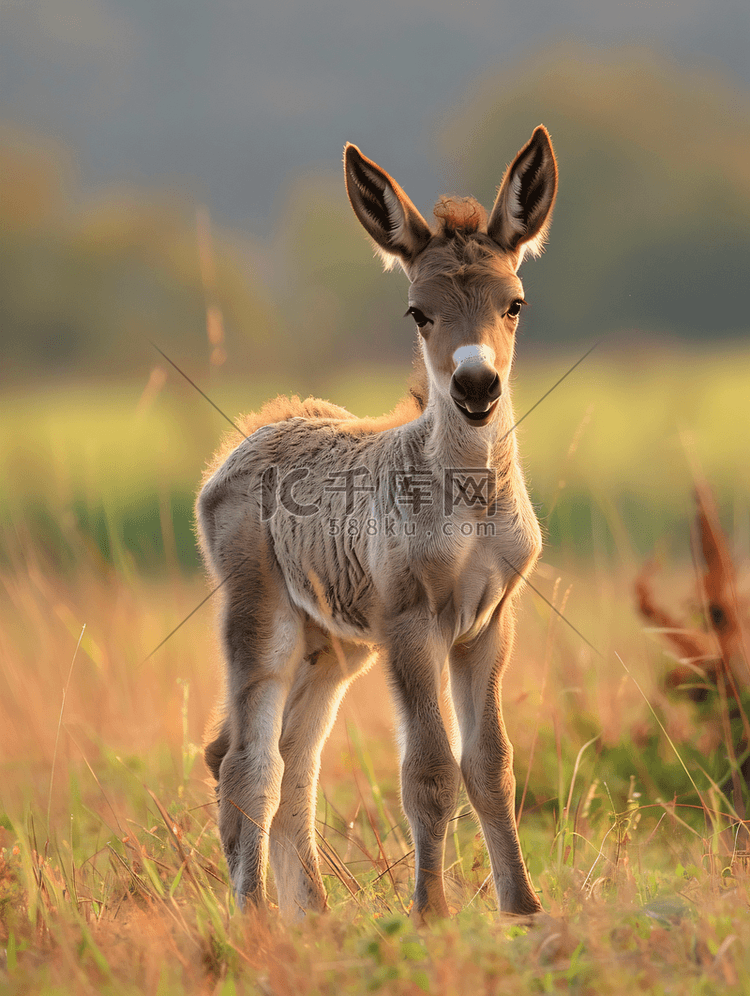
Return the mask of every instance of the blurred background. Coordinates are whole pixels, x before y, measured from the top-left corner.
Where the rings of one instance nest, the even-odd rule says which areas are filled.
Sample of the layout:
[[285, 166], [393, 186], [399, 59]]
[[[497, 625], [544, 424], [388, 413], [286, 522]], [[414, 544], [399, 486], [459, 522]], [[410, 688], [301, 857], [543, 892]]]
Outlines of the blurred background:
[[[607, 341], [525, 424], [523, 445], [534, 495], [553, 541], [567, 536], [589, 548], [605, 494], [638, 550], [646, 552], [690, 503], [686, 432], [725, 502], [735, 530], [746, 536], [748, 471], [738, 437], [747, 417], [747, 274], [750, 267], [750, 11], [742, 0], [640, 3], [605, 7], [591, 0], [509, 5], [401, 0], [373, 5], [285, 0], [269, 5], [217, 0], [212, 5], [154, 0], [7, 0], [0, 38], [0, 389], [1, 521], [5, 540], [40, 536], [59, 562], [76, 562], [83, 536], [110, 562], [120, 556], [157, 570], [168, 548], [189, 571], [197, 565], [190, 523], [192, 492], [225, 423], [152, 347], [157, 344], [232, 417], [278, 391], [326, 394], [366, 415], [391, 407], [402, 389], [413, 345], [412, 323], [403, 319], [407, 283], [401, 274], [384, 276], [346, 201], [340, 163], [343, 143], [352, 140], [396, 177], [427, 218], [440, 192], [473, 193], [489, 206], [507, 163], [540, 121], [550, 129], [560, 161], [560, 191], [548, 253], [523, 267], [528, 308], [519, 338], [516, 393], [519, 409], [532, 405], [593, 342]], [[600, 531], [612, 549], [617, 530], [604, 521]]]
[[[631, 810], [635, 772], [649, 799], [681, 797], [687, 819], [702, 820], [690, 783], [641, 697], [642, 688], [690, 764], [726, 781], [726, 744], [718, 713], [708, 726], [662, 687], [672, 663], [637, 611], [636, 581], [649, 557], [661, 564], [652, 597], [682, 627], [708, 628], [692, 565], [703, 571], [698, 542], [691, 547], [695, 479], [709, 482], [736, 569], [737, 592], [747, 592], [750, 534], [748, 272], [750, 268], [750, 8], [746, 0], [651, 0], [609, 5], [593, 0], [464, 1], [386, 0], [372, 5], [329, 0], [3, 0], [0, 30], [0, 827], [26, 826], [27, 814], [69, 839], [79, 868], [111, 837], [109, 809], [148, 829], [155, 824], [143, 783], [201, 821], [212, 791], [198, 750], [219, 689], [215, 612], [196, 553], [192, 506], [203, 469], [229, 425], [157, 350], [172, 359], [231, 419], [280, 392], [322, 395], [364, 416], [388, 411], [405, 390], [414, 340], [403, 273], [384, 274], [346, 200], [341, 165], [343, 142], [352, 141], [393, 175], [428, 219], [440, 193], [473, 194], [490, 206], [506, 165], [540, 122], [548, 125], [559, 157], [560, 190], [547, 253], [522, 267], [526, 299], [513, 378], [520, 448], [545, 540], [544, 557], [520, 603], [518, 651], [505, 688], [509, 729], [519, 757], [519, 803], [544, 852], [557, 815], [569, 806], [582, 746], [600, 737], [588, 767], [600, 812]], [[348, 696], [324, 759], [323, 790], [337, 801], [353, 787], [352, 746], [360, 730], [393, 813], [400, 812], [385, 682], [376, 668]], [[548, 395], [549, 390], [601, 339], [601, 344]]]

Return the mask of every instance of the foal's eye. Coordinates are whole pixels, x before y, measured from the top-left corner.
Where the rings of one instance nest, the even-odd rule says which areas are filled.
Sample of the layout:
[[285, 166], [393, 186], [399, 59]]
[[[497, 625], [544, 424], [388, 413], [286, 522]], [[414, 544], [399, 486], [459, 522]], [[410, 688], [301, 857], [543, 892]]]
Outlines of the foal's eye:
[[404, 317], [412, 316], [418, 328], [421, 329], [427, 325], [432, 324], [432, 320], [425, 316], [423, 312], [417, 308], [411, 306], [406, 312]]
[[516, 318], [520, 315], [521, 308], [526, 303], [522, 299], [518, 299], [512, 302], [510, 307], [506, 313], [507, 317]]

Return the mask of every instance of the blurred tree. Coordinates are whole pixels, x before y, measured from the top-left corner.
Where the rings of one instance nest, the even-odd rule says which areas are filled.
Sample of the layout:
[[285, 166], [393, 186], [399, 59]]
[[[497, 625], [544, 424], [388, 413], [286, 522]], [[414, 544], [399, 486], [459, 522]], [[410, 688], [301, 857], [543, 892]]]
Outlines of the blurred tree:
[[194, 364], [209, 360], [212, 351], [206, 331], [206, 309], [209, 304], [221, 310], [228, 333], [227, 348], [247, 355], [242, 339], [251, 338], [253, 363], [268, 359], [277, 318], [254, 271], [251, 246], [220, 232], [212, 243], [214, 285], [207, 289], [201, 267], [194, 209], [186, 199], [135, 192], [109, 193], [94, 204], [77, 206], [70, 181], [69, 155], [63, 150], [7, 130], [0, 138], [0, 381], [50, 374], [118, 376], [147, 371], [156, 359], [145, 337], [151, 337], [176, 357], [189, 357]]
[[407, 307], [407, 280], [400, 272], [395, 278], [384, 277], [381, 264], [354, 216], [346, 196], [343, 176], [315, 175], [299, 178], [288, 193], [273, 252], [275, 296], [283, 313], [283, 350], [289, 361], [308, 373], [324, 373], [334, 364], [387, 360], [408, 355], [413, 339], [413, 323], [402, 318]]
[[[403, 275], [385, 277], [347, 203], [341, 174], [302, 175], [286, 192], [273, 243], [263, 247], [224, 230], [212, 236], [212, 285], [208, 289], [194, 203], [169, 193], [109, 192], [94, 204], [81, 205], [69, 151], [7, 129], [0, 135], [0, 382], [33, 374], [145, 374], [153, 361], [143, 333], [183, 361], [208, 365], [218, 346], [207, 332], [206, 309], [221, 316], [220, 354], [227, 353], [226, 373], [242, 375], [281, 367], [299, 372], [302, 390], [337, 366], [407, 358], [414, 343], [412, 322], [402, 320], [408, 289]], [[552, 232], [553, 250], [522, 273], [530, 302], [522, 328], [527, 343], [563, 342], [628, 328], [702, 339], [743, 334], [747, 328], [745, 305], [750, 248], [750, 92], [717, 72], [680, 66], [645, 49], [599, 49], [568, 43], [554, 46], [488, 77], [439, 123], [436, 140], [446, 176], [443, 192], [473, 193], [489, 208], [506, 164], [540, 120], [550, 128], [560, 161], [561, 185]], [[398, 176], [398, 163], [382, 163]], [[429, 219], [430, 204], [417, 205]]]
[[[506, 163], [539, 121], [550, 129], [560, 162], [561, 184], [551, 236], [555, 249], [524, 273], [531, 303], [524, 326], [538, 342], [573, 339], [634, 326], [698, 339], [743, 334], [747, 329], [747, 275], [750, 265], [750, 95], [745, 87], [711, 70], [682, 67], [646, 49], [599, 49], [565, 42], [508, 67], [476, 86], [440, 127], [439, 148], [450, 164], [451, 182], [490, 205]], [[544, 282], [545, 294], [536, 296], [532, 285]]]

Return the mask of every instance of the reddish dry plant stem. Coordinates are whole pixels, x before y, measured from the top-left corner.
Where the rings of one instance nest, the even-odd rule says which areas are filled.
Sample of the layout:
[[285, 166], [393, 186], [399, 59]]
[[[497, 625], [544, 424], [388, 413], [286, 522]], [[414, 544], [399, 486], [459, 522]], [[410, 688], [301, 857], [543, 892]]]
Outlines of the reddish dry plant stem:
[[[651, 578], [656, 568], [653, 562], [646, 564], [636, 581], [635, 590], [641, 615], [660, 630], [680, 662], [667, 674], [666, 685], [674, 689], [689, 685], [688, 693], [694, 700], [703, 700], [712, 686], [718, 690], [723, 731], [732, 766], [732, 793], [735, 812], [744, 824], [735, 845], [745, 852], [750, 845], [750, 836], [744, 823], [746, 816], [741, 777], [750, 786], [750, 761], [746, 759], [740, 767], [736, 757], [745, 753], [750, 742], [750, 725], [740, 702], [740, 693], [747, 687], [748, 663], [736, 589], [736, 572], [725, 537], [719, 524], [713, 497], [706, 483], [697, 482], [695, 493], [697, 508], [693, 534], [694, 548], [700, 547], [703, 568], [699, 567], [696, 553], [697, 593], [702, 612], [703, 630], [682, 624], [656, 603], [651, 585]], [[732, 716], [741, 718], [744, 731], [739, 743], [733, 743], [730, 720]], [[730, 715], [730, 700], [737, 703]]]
[[[657, 568], [653, 561], [646, 564], [635, 582], [635, 591], [641, 615], [652, 625], [665, 631], [661, 634], [679, 659], [679, 664], [667, 674], [667, 687], [675, 688], [702, 678], [706, 685], [717, 686], [722, 678], [727, 682], [727, 694], [736, 699], [746, 686], [749, 673], [743, 637], [743, 630], [736, 590], [736, 571], [728, 550], [726, 539], [719, 525], [711, 492], [705, 483], [696, 484], [697, 507], [695, 526], [705, 569], [697, 579], [698, 594], [703, 616], [703, 630], [681, 622], [656, 603], [651, 580]], [[705, 697], [705, 688], [693, 687], [691, 694], [695, 698]]]

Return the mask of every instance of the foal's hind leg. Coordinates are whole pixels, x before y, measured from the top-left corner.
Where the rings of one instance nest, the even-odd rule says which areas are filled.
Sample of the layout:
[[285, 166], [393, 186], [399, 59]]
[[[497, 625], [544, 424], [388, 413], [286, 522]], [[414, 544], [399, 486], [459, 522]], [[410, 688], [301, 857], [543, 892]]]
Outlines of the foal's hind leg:
[[307, 655], [300, 664], [285, 707], [280, 745], [284, 766], [280, 803], [271, 827], [270, 856], [281, 914], [287, 917], [301, 916], [306, 909], [321, 910], [326, 909], [326, 894], [320, 874], [315, 836], [316, 793], [322, 748], [332, 728], [339, 705], [353, 677], [369, 664], [373, 656], [369, 648], [356, 647], [346, 651], [345, 659], [340, 659], [329, 648]]
[[462, 740], [461, 770], [469, 798], [479, 818], [488, 850], [499, 904], [501, 911], [524, 915], [540, 912], [542, 908], [524, 864], [515, 819], [515, 779], [513, 769], [513, 749], [505, 731], [500, 698], [502, 672], [512, 646], [514, 624], [510, 607], [500, 609], [486, 630], [470, 643], [454, 646], [450, 656], [451, 688]]
[[271, 570], [245, 570], [232, 580], [225, 607], [224, 639], [227, 661], [228, 711], [223, 732], [224, 744], [217, 742], [206, 751], [209, 764], [222, 746], [229, 746], [218, 767], [219, 829], [234, 891], [241, 906], [249, 902], [258, 906], [265, 901], [265, 880], [271, 822], [278, 807], [284, 766], [279, 746], [284, 706], [294, 673], [303, 653], [303, 629], [301, 617], [288, 603]]

